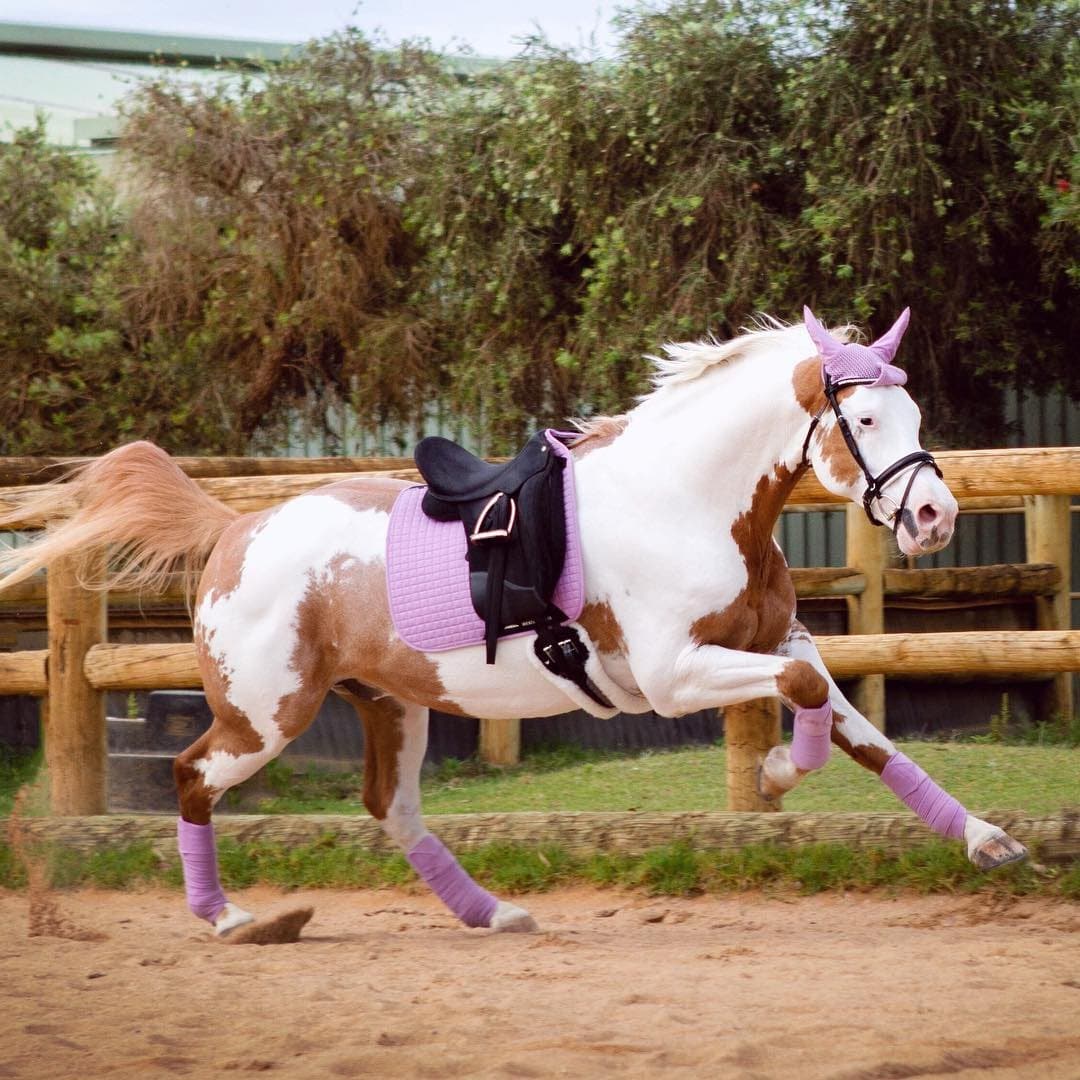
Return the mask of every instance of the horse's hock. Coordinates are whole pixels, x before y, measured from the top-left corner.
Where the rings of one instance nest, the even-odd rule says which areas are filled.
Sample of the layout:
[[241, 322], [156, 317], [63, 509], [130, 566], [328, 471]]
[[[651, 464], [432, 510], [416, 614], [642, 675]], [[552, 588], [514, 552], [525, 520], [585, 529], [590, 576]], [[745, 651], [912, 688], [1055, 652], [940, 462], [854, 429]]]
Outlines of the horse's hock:
[[[883, 679], [1035, 679], [1048, 688], [1044, 713], [1072, 714], [1072, 672], [1080, 670], [1080, 634], [1070, 626], [1070, 497], [1080, 492], [1080, 448], [952, 452], [938, 455], [947, 482], [966, 510], [1024, 510], [1028, 564], [924, 570], [888, 568], [878, 533], [860, 531], [858, 514], [849, 514], [847, 567], [793, 571], [799, 598], [844, 597], [853, 635], [818, 637], [822, 655], [837, 679], [855, 680], [854, 695], [867, 716], [884, 725]], [[85, 590], [74, 568], [54, 567], [48, 582], [26, 581], [1, 600], [9, 646], [16, 643], [15, 629], [43, 624], [42, 608], [47, 612], [48, 647], [0, 653], [0, 694], [29, 694], [42, 699], [54, 812], [62, 814], [101, 814], [108, 805], [110, 736], [105, 711], [106, 692], [201, 688], [191, 644], [108, 644], [109, 623], [120, 604], [137, 607], [144, 625], [151, 625], [165, 605], [172, 626], [184, 620], [182, 592], [176, 587], [159, 598], [142, 600]], [[214, 459], [177, 459], [206, 490], [238, 510], [257, 510], [346, 475], [329, 469], [356, 466], [360, 474], [416, 479], [407, 459], [219, 463]], [[907, 603], [914, 596], [952, 604], [1006, 597], [1032, 604], [1034, 630], [976, 630], [946, 633], [885, 633], [884, 608], [890, 596]], [[752, 703], [728, 709], [730, 809], [761, 809], [750, 783], [762, 753], [780, 734], [775, 707]], [[791, 503], [820, 506], [837, 502], [809, 477], [797, 486]], [[134, 725], [113, 722], [113, 754], [148, 752], [132, 744]], [[269, 468], [289, 469], [293, 475], [220, 475], [222, 468], [245, 474]], [[485, 745], [484, 732], [516, 721], [479, 722], [479, 745]], [[26, 476], [0, 462], [0, 480]], [[151, 748], [161, 758], [172, 750]]]

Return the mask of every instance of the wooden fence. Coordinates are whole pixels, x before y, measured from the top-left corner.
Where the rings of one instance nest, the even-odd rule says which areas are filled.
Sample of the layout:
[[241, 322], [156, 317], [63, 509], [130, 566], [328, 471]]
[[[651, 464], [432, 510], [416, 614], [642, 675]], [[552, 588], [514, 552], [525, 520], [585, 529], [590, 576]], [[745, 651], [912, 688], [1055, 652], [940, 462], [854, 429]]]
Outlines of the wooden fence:
[[[858, 678], [856, 697], [861, 709], [880, 727], [884, 722], [883, 678], [1006, 676], [1054, 678], [1055, 710], [1072, 715], [1071, 672], [1080, 670], [1080, 634], [1069, 627], [1069, 497], [1080, 492], [1080, 447], [946, 452], [937, 455], [945, 478], [965, 509], [985, 509], [986, 501], [1022, 497], [1027, 525], [1028, 564], [913, 571], [887, 568], [886, 532], [868, 526], [860, 508], [848, 507], [847, 567], [793, 571], [799, 597], [843, 596], [849, 606], [850, 636], [817, 638], [824, 658], [837, 678]], [[192, 644], [109, 645], [107, 596], [81, 588], [72, 566], [61, 562], [52, 567], [45, 583], [29, 582], [0, 597], [0, 605], [46, 605], [48, 637], [47, 649], [0, 653], [0, 693], [41, 695], [53, 810], [58, 816], [105, 813], [107, 765], [105, 702], [106, 691], [201, 687]], [[363, 474], [417, 479], [409, 459], [178, 459], [178, 463], [208, 492], [240, 511], [259, 510], [330, 481]], [[985, 595], [1033, 596], [1038, 615], [1038, 630], [935, 634], [884, 634], [884, 600], [887, 595], [953, 597]], [[755, 779], [759, 757], [779, 741], [779, 709], [772, 700], [726, 709], [729, 810], [776, 809], [757, 798]], [[63, 463], [52, 459], [9, 459], [0, 462], [0, 506], [10, 497], [10, 489], [50, 478]], [[514, 761], [520, 737], [516, 721], [483, 722], [480, 751], [491, 761]], [[839, 502], [810, 477], [801, 480], [790, 501], [794, 505], [819, 505]], [[27, 520], [19, 526], [32, 529], [41, 523]]]

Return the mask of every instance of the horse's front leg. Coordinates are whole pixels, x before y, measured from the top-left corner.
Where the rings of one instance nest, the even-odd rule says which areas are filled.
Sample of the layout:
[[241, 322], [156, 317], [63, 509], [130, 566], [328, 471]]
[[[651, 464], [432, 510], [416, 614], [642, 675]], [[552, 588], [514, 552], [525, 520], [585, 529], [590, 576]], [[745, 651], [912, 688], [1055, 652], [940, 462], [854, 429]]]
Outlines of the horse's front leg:
[[363, 687], [350, 681], [349, 689], [336, 688], [337, 692], [352, 703], [363, 722], [365, 737], [365, 764], [363, 800], [367, 809], [406, 856], [411, 866], [460, 920], [469, 927], [484, 927], [503, 932], [526, 932], [538, 929], [530, 913], [489, 893], [473, 880], [443, 843], [427, 830], [421, 815], [420, 773], [427, 744], [429, 711], [426, 707], [400, 701], [389, 696], [371, 698]]
[[[831, 720], [829, 735], [834, 743], [861, 765], [876, 773], [889, 788], [930, 827], [941, 835], [965, 841], [969, 858], [979, 869], [990, 869], [1024, 858], [1027, 849], [998, 827], [969, 814], [959, 802], [936, 784], [920, 767], [905, 756], [844, 697], [831, 677], [809, 632], [798, 621], [794, 621], [789, 635], [777, 650], [779, 655], [810, 664], [827, 682]], [[808, 762], [799, 752], [799, 714], [797, 710], [795, 734], [791, 748], [779, 745], [770, 751], [762, 766], [760, 787], [765, 797], [774, 797], [792, 789], [811, 769], [821, 766]]]

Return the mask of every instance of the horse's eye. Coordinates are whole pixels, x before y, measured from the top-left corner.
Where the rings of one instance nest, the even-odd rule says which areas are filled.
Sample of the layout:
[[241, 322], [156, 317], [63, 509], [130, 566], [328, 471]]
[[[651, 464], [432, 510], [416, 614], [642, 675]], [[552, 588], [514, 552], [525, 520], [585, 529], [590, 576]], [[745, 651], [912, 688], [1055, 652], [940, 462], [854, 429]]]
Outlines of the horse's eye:
[[874, 426], [874, 419], [869, 416], [864, 416], [859, 418], [859, 424], [865, 428], [869, 428]]

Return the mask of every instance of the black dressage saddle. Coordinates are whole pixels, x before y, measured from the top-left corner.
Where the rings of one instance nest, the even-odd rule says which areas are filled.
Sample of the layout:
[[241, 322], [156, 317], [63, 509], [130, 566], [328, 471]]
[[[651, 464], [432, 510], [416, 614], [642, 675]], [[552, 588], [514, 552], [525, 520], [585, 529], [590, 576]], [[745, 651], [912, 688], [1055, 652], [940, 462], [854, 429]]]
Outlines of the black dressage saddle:
[[442, 521], [460, 519], [466, 532], [471, 598], [478, 616], [484, 620], [488, 663], [494, 662], [498, 636], [529, 629], [543, 621], [565, 622], [566, 616], [551, 603], [565, 561], [566, 531], [563, 497], [564, 459], [553, 453], [544, 433], [535, 434], [516, 458], [504, 464], [492, 464], [475, 457], [459, 445], [439, 436], [422, 439], [415, 451], [416, 464], [429, 487], [421, 504], [426, 515]]
[[437, 436], [425, 438], [415, 448], [415, 462], [428, 487], [421, 504], [426, 515], [440, 521], [461, 520], [466, 534], [471, 600], [476, 613], [485, 623], [486, 663], [494, 664], [499, 636], [529, 630], [536, 630], [535, 652], [547, 669], [573, 681], [601, 705], [612, 706], [584, 673], [589, 651], [574, 628], [563, 625], [568, 619], [552, 600], [565, 563], [567, 540], [563, 480], [566, 460], [554, 452], [544, 431], [535, 434], [513, 460], [498, 465], [483, 461], [450, 440]]

